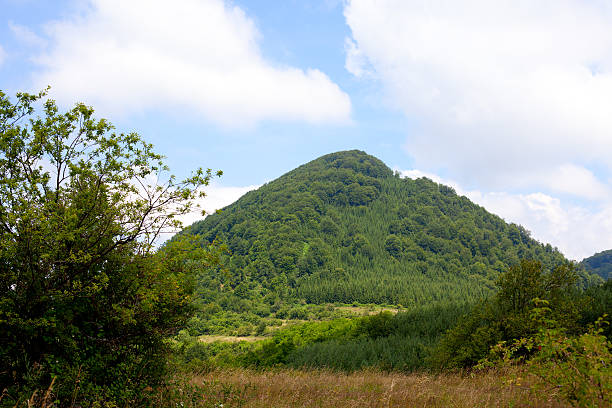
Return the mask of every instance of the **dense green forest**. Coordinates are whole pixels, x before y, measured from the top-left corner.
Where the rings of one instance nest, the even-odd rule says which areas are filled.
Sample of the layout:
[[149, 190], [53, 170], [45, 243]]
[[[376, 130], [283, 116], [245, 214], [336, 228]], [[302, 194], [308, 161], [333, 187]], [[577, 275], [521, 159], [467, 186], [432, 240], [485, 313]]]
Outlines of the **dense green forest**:
[[[256, 342], [225, 343], [221, 342], [205, 343], [185, 330], [176, 338], [183, 364], [199, 367], [205, 366], [270, 368], [281, 366], [299, 368], [328, 368], [350, 371], [371, 367], [387, 370], [413, 371], [427, 369], [470, 368], [488, 356], [491, 349], [498, 343], [533, 337], [548, 324], [563, 328], [569, 335], [578, 335], [612, 309], [612, 284], [609, 282], [582, 290], [576, 286], [578, 275], [573, 264], [565, 264], [548, 270], [538, 261], [522, 261], [499, 276], [497, 283], [499, 290], [493, 295], [474, 305], [466, 303], [443, 306], [423, 305], [394, 314], [388, 311], [368, 316], [297, 323], [275, 330], [268, 336]], [[533, 313], [538, 310], [538, 302], [545, 302], [548, 312], [546, 324], [533, 319]], [[600, 330], [604, 340], [612, 338], [612, 332], [608, 324]]]
[[[361, 151], [354, 150], [329, 154], [312, 161], [247, 194], [233, 204], [186, 229], [185, 233], [195, 234], [208, 242], [217, 241], [227, 246], [223, 271], [211, 271], [200, 276], [199, 296], [207, 305], [205, 321], [210, 322], [212, 308], [235, 313], [250, 311], [260, 316], [294, 314], [297, 318], [303, 311], [283, 307], [287, 303], [321, 304], [330, 302], [392, 304], [410, 307], [435, 304], [448, 305], [457, 302], [476, 301], [491, 294], [500, 273], [523, 259], [537, 259], [547, 266], [554, 266], [567, 261], [556, 248], [536, 242], [522, 226], [508, 223], [456, 193], [453, 189], [424, 178], [414, 180], [400, 177], [379, 160]], [[581, 285], [596, 283], [598, 278], [581, 271]], [[208, 324], [196, 321], [201, 333], [215, 330]]]
[[580, 263], [587, 271], [600, 276], [606, 280], [612, 278], [612, 250], [607, 250], [595, 254], [590, 257], [586, 258]]

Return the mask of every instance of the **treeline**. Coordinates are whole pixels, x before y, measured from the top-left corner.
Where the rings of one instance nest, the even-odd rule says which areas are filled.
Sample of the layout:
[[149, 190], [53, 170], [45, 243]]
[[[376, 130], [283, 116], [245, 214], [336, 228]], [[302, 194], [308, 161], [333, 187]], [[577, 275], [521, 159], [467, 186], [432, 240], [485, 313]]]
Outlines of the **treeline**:
[[[473, 366], [486, 356], [495, 344], [533, 336], [542, 328], [542, 321], [533, 318], [533, 311], [545, 304], [548, 311], [547, 319], [575, 335], [585, 331], [588, 325], [593, 323], [612, 309], [611, 287], [608, 283], [582, 291], [576, 284], [578, 278], [573, 264], [561, 265], [547, 271], [540, 262], [523, 260], [500, 276], [499, 289], [495, 295], [479, 303], [466, 315], [461, 318], [457, 325], [447, 332], [434, 353], [435, 365], [441, 368], [465, 368]], [[608, 327], [605, 332], [610, 336], [610, 331]]]

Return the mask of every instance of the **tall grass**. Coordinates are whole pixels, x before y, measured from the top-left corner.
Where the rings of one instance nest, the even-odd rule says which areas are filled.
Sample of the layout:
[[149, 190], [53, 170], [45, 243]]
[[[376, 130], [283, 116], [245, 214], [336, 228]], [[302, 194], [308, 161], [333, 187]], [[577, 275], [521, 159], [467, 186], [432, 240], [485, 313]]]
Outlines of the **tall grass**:
[[[433, 407], [505, 407], [564, 408], [570, 406], [557, 400], [556, 390], [552, 389], [544, 393], [535, 394], [529, 390], [537, 383], [537, 378], [528, 376], [520, 367], [507, 367], [466, 375], [459, 373], [434, 374], [419, 372], [409, 374], [368, 369], [356, 371], [350, 373], [319, 369], [315, 370], [277, 369], [262, 370], [244, 369], [216, 369], [206, 372], [195, 373], [181, 370], [176, 372], [163, 386], [145, 388], [142, 400], [150, 407], [163, 408], [287, 408], [292, 407], [342, 408]], [[49, 389], [36, 392], [28, 399], [8, 405], [0, 397], [0, 407], [55, 408], [52, 384]], [[73, 408], [88, 406], [123, 408], [111, 403], [109, 405], [101, 398], [88, 404], [84, 401], [78, 404], [67, 402], [60, 406]]]
[[164, 408], [181, 406], [186, 408], [215, 407], [275, 408], [302, 407], [336, 408], [351, 407], [509, 407], [565, 407], [569, 406], [556, 401], [552, 393], [535, 395], [529, 392], [530, 381], [536, 381], [528, 378], [520, 385], [509, 384], [504, 381], [508, 371], [493, 370], [479, 373], [473, 376], [450, 373], [435, 375], [424, 373], [388, 373], [376, 370], [364, 370], [348, 373], [324, 370], [295, 370], [289, 369], [260, 371], [248, 369], [218, 369], [183, 379], [183, 385], [178, 381], [173, 388], [158, 391], [154, 405]]

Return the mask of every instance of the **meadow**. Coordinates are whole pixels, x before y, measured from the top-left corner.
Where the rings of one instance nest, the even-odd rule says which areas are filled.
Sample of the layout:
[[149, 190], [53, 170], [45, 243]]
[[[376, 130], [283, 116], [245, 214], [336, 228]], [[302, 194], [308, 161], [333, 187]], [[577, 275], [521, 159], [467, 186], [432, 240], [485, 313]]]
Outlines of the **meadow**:
[[[517, 367], [472, 373], [446, 373], [437, 375], [423, 372], [409, 373], [385, 372], [378, 370], [363, 370], [351, 373], [323, 370], [304, 370], [286, 369], [272, 370], [232, 369], [217, 369], [189, 376], [183, 375], [176, 378], [174, 387], [157, 390], [155, 397], [156, 405], [163, 407], [247, 407], [251, 408], [278, 407], [315, 407], [320, 408], [365, 407], [521, 407], [566, 407], [571, 406], [557, 400], [553, 390], [544, 394], [537, 395], [530, 391], [530, 386], [538, 379], [523, 374]], [[510, 378], [521, 378], [521, 382], [509, 382]]]

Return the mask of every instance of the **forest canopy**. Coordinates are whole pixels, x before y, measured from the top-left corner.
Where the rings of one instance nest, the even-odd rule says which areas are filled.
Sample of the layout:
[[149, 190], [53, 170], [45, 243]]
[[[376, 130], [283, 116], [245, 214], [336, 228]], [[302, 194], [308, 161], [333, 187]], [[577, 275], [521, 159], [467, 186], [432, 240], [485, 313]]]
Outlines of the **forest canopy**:
[[[229, 250], [224, 260], [229, 274], [203, 277], [198, 288], [204, 301], [239, 307], [245, 298], [268, 308], [289, 297], [315, 304], [328, 302], [394, 304], [406, 306], [441, 303], [474, 301], [489, 295], [495, 290], [498, 276], [522, 259], [538, 259], [549, 268], [568, 261], [557, 249], [534, 240], [526, 229], [516, 224], [510, 224], [456, 193], [453, 189], [424, 178], [415, 180], [398, 177], [380, 160], [361, 151], [353, 150], [328, 154], [301, 166], [249, 193], [222, 211], [192, 225], [185, 232], [198, 235], [210, 242], [216, 239], [227, 245]], [[579, 269], [581, 286], [586, 286], [599, 280]], [[224, 293], [213, 290], [221, 285]]]
[[584, 259], [581, 264], [586, 270], [592, 273], [596, 274], [600, 276], [604, 279], [608, 279], [612, 278], [612, 250], [607, 250], [595, 254], [590, 257]]

